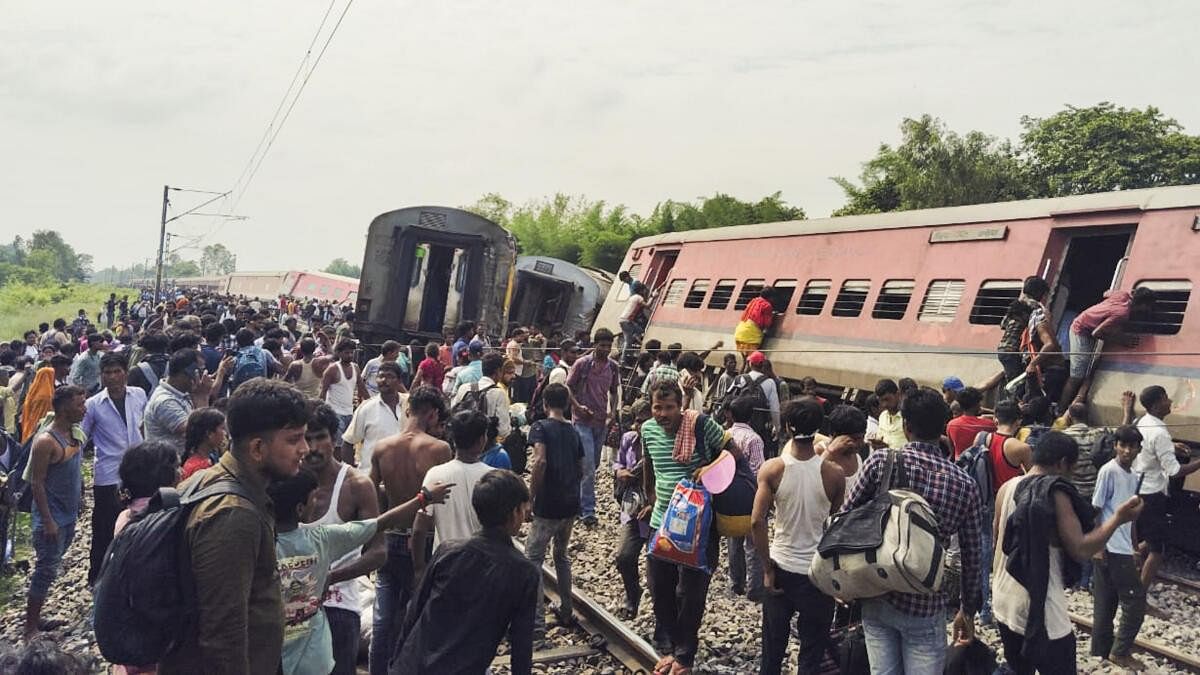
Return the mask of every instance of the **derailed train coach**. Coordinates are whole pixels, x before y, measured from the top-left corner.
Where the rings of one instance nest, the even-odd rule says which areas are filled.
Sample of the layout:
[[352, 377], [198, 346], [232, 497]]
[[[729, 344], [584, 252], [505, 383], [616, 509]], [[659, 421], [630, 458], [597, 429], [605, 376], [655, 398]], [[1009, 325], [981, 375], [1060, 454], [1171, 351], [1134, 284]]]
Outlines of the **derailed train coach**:
[[[677, 232], [642, 238], [633, 243], [621, 267], [654, 291], [646, 336], [701, 352], [719, 339], [732, 347], [732, 333], [743, 309], [767, 284], [775, 288], [776, 321], [763, 345], [779, 376], [794, 379], [812, 375], [829, 391], [849, 400], [862, 399], [878, 379], [908, 376], [933, 386], [952, 374], [969, 383], [982, 382], [1001, 370], [995, 354], [1005, 309], [1019, 294], [1024, 276], [1039, 275], [1051, 285], [1049, 302], [1062, 344], [1073, 318], [1112, 289], [1152, 288], [1157, 299], [1153, 313], [1127, 326], [1141, 341], [1135, 349], [1113, 347], [1098, 362], [1090, 395], [1095, 425], [1119, 423], [1121, 392], [1162, 384], [1177, 405], [1168, 422], [1177, 441], [1200, 442], [1200, 401], [1194, 401], [1200, 373], [1200, 312], [1193, 289], [1200, 257], [1200, 186], [1176, 186], [1043, 199]], [[1190, 503], [1176, 505], [1175, 518], [1188, 521], [1191, 549], [1200, 548], [1196, 508], [1200, 479], [1172, 481], [1172, 496]], [[596, 323], [615, 330], [630, 290], [624, 283], [612, 286]], [[723, 350], [711, 355], [710, 364], [719, 365]]]
[[505, 329], [505, 317], [516, 259], [516, 242], [510, 233], [494, 222], [473, 213], [447, 207], [419, 206], [390, 211], [375, 218], [369, 227], [355, 312], [354, 331], [366, 345], [378, 345], [388, 339], [426, 339], [440, 342], [444, 334], [465, 320], [481, 324], [489, 335], [501, 336]]
[[508, 311], [509, 326], [532, 326], [547, 334], [558, 332], [573, 337], [578, 331], [590, 331], [599, 309], [613, 282], [612, 274], [604, 271], [576, 265], [564, 260], [542, 256], [519, 256], [516, 262], [515, 285]]

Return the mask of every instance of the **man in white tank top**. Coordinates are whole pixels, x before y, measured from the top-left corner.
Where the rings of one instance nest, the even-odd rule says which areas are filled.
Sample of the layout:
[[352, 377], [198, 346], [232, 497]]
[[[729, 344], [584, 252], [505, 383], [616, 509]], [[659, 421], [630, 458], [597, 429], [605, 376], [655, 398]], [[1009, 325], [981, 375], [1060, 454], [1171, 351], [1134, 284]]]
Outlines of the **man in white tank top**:
[[[309, 451], [304, 458], [304, 465], [318, 476], [318, 486], [312, 496], [306, 520], [309, 525], [337, 524], [374, 518], [380, 513], [377, 493], [367, 475], [339, 461], [334, 455], [333, 434], [337, 433], [338, 417], [328, 405], [313, 400], [310, 405], [312, 413], [306, 433]], [[324, 606], [333, 641], [334, 675], [354, 675], [359, 648], [361, 602], [357, 579], [382, 567], [386, 557], [383, 532], [379, 532], [361, 552], [355, 551], [335, 562], [329, 577], [329, 585]]]
[[[779, 674], [787, 651], [792, 616], [798, 615], [800, 649], [798, 673], [816, 673], [830, 646], [828, 637], [836, 601], [813, 586], [808, 576], [811, 562], [816, 552], [826, 518], [841, 505], [845, 491], [845, 474], [840, 466], [816, 454], [813, 445], [814, 437], [824, 418], [822, 407], [814, 398], [806, 397], [789, 402], [781, 413], [782, 421], [792, 439], [782, 450], [780, 456], [766, 461], [758, 473], [758, 484], [752, 516], [753, 540], [760, 559], [764, 560], [763, 645], [759, 672], [769, 675]], [[774, 539], [768, 545], [767, 516], [773, 507], [775, 511]]]
[[356, 349], [355, 342], [346, 338], [337, 343], [335, 352], [336, 360], [323, 372], [320, 398], [326, 402], [339, 417], [339, 430], [333, 444], [340, 449], [343, 443], [341, 439], [353, 416], [355, 393], [362, 400], [369, 398], [357, 364], [353, 361]]

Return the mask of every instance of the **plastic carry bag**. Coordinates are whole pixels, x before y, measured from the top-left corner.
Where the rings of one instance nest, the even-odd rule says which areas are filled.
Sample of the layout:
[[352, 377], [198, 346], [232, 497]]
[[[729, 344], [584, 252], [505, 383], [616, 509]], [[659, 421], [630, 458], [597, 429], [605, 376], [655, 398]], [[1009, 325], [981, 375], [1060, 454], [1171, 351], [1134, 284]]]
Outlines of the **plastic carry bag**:
[[648, 554], [658, 559], [683, 565], [709, 573], [713, 571], [707, 563], [707, 547], [709, 543], [709, 534], [713, 518], [711, 496], [702, 484], [684, 478], [676, 486], [665, 512], [660, 527], [651, 533], [647, 546]]

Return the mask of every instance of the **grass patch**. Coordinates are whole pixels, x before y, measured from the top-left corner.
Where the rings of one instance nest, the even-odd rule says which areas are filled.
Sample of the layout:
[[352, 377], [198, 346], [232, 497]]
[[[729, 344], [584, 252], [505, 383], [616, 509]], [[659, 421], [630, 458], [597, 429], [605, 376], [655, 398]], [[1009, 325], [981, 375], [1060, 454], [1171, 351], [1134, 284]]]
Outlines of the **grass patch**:
[[128, 294], [132, 301], [139, 296], [135, 290], [115, 286], [88, 284], [56, 284], [40, 286], [18, 283], [12, 283], [0, 288], [0, 340], [20, 339], [26, 330], [36, 329], [41, 322], [51, 323], [59, 317], [70, 323], [77, 314], [79, 309], [84, 309], [93, 321], [110, 293], [116, 293], [118, 297]]

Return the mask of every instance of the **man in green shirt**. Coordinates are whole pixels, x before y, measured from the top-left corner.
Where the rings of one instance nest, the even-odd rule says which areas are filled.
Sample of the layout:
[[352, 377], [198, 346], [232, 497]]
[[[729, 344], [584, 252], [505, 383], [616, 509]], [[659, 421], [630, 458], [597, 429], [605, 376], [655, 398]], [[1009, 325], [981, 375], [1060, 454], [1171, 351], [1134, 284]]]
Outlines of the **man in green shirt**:
[[[713, 460], [727, 444], [725, 433], [720, 424], [710, 417], [700, 418], [698, 412], [682, 410], [683, 394], [677, 382], [668, 380], [657, 383], [651, 392], [651, 411], [654, 418], [642, 424], [641, 431], [645, 457], [644, 486], [648, 502], [642, 517], [649, 511], [651, 529], [659, 528], [674, 489], [680, 480], [693, 477], [696, 471]], [[655, 672], [671, 667], [670, 672], [691, 672], [698, 646], [698, 633], [703, 617], [711, 577], [708, 573], [649, 556], [647, 570], [656, 621], [669, 640], [662, 650], [665, 655]], [[715, 525], [710, 528], [706, 551], [709, 569], [715, 569], [719, 553], [719, 539]]]

